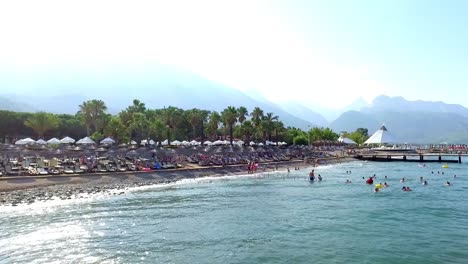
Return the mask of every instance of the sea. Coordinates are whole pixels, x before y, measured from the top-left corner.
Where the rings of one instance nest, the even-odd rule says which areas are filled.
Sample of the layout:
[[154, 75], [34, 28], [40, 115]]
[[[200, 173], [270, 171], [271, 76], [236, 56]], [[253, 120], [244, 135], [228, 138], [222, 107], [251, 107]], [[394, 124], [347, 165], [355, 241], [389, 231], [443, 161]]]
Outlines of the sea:
[[[321, 174], [323, 181], [310, 183], [307, 179], [310, 168], [286, 171], [272, 171], [257, 174], [193, 179], [171, 184], [130, 189], [125, 194], [116, 196], [93, 196], [83, 199], [40, 202], [26, 205], [0, 207], [0, 263], [260, 263], [468, 263], [468, 163], [465, 159], [462, 164], [451, 164], [445, 169], [438, 163], [419, 164], [410, 162], [349, 162], [315, 168], [315, 175]], [[365, 179], [376, 174], [375, 184], [386, 182], [390, 186], [374, 193], [375, 186], [365, 184]], [[410, 186], [411, 192], [402, 192], [402, 186]], [[427, 186], [421, 185], [420, 176], [429, 182]], [[444, 185], [448, 180], [452, 186]], [[399, 182], [404, 176], [405, 182]]]

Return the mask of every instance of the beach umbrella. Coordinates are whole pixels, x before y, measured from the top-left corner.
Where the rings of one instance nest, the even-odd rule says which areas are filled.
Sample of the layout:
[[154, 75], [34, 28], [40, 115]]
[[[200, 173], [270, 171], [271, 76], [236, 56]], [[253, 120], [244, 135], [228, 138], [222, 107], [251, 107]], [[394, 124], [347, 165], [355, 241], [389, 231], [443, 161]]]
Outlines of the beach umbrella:
[[191, 143], [185, 140], [181, 142], [181, 145], [186, 146], [192, 145], [191, 144]]
[[205, 145], [209, 146], [213, 144], [211, 141], [205, 141], [204, 144]]
[[21, 139], [15, 142], [15, 145], [23, 145], [36, 143], [33, 139], [29, 138], [24, 138], [26, 139]]
[[48, 143], [44, 140], [42, 139], [41, 139], [40, 139], [36, 141], [37, 144], [44, 145]]
[[47, 142], [47, 144], [59, 144], [62, 142], [60, 140], [56, 138], [51, 138], [53, 139], [49, 139]]
[[77, 142], [75, 143], [79, 144], [95, 144], [95, 143], [91, 138], [87, 137], [81, 139]]
[[112, 138], [108, 137], [100, 141], [100, 144], [114, 144], [115, 142]]
[[252, 141], [248, 144], [251, 146], [257, 145], [256, 144], [256, 143]]
[[150, 145], [155, 145], [156, 142], [155, 141], [151, 139], [149, 142]]
[[75, 140], [74, 139], [67, 136], [62, 139], [60, 141], [61, 144], [70, 144], [75, 143]]
[[133, 145], [137, 145], [137, 142], [133, 140], [131, 140], [130, 144]]
[[190, 140], [190, 144], [196, 146], [194, 145], [198, 145], [201, 143], [195, 140], [192, 140], [191, 142]]
[[167, 139], [163, 141], [162, 140], [161, 145], [166, 146], [164, 145], [168, 145], [168, 140]]
[[175, 140], [171, 142], [171, 144], [177, 146], [181, 145], [181, 142], [177, 140]]

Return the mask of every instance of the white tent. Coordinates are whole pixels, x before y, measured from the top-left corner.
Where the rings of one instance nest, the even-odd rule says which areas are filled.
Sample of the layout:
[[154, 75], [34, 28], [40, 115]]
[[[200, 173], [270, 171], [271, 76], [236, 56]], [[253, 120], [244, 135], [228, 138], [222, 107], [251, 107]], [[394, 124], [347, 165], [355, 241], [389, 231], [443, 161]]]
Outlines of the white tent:
[[40, 139], [36, 141], [37, 144], [44, 145], [48, 143], [44, 140], [42, 139], [41, 139]]
[[186, 146], [192, 145], [191, 144], [191, 143], [185, 140], [181, 142], [181, 145]]
[[112, 138], [108, 137], [100, 141], [100, 144], [114, 144], [115, 142]]
[[70, 144], [75, 143], [75, 140], [74, 139], [67, 136], [62, 139], [60, 141], [61, 144]]
[[60, 140], [56, 138], [51, 138], [53, 139], [50, 139], [46, 142], [49, 144], [59, 144], [62, 142]]
[[343, 144], [357, 145], [355, 144], [357, 143], [352, 140], [346, 137], [341, 136], [338, 138], [338, 142], [345, 143]]
[[388, 144], [397, 143], [393, 136], [389, 133], [385, 126], [383, 126], [373, 134], [364, 144]]
[[76, 142], [76, 144], [95, 144], [95, 143], [91, 138], [87, 137], [86, 137], [82, 139], [81, 139]]
[[36, 141], [30, 138], [24, 138], [26, 139], [21, 139], [15, 142], [15, 145], [23, 145], [36, 143]]

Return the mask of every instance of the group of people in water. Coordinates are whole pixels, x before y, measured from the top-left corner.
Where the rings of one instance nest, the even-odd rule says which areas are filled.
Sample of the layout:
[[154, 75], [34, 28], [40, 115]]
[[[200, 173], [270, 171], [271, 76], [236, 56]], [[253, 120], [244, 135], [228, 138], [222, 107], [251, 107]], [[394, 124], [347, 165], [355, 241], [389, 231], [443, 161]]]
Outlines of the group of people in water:
[[[309, 174], [309, 176], [308, 180], [311, 182], [318, 181], [322, 181], [322, 178], [320, 174], [316, 177], [315, 175], [315, 171], [316, 170], [312, 169]], [[376, 183], [374, 190], [374, 192], [379, 192], [381, 188], [386, 188], [390, 186], [387, 182], [381, 183], [381, 182], [377, 184]], [[374, 180], [378, 177], [374, 174], [373, 176], [367, 178], [365, 182], [369, 185], [374, 185]], [[419, 178], [420, 181], [423, 186], [428, 186], [428, 181], [421, 176]], [[407, 191], [405, 192], [412, 191], [412, 189], [408, 186], [403, 186], [401, 191]], [[402, 183], [406, 182], [406, 180], [404, 177], [400, 179], [401, 184]], [[451, 186], [452, 184], [448, 181], [446, 181], [445, 184], [447, 186]], [[352, 183], [352, 181], [348, 179], [346, 179], [345, 183], [350, 184], [348, 183]], [[346, 171], [346, 174], [350, 174], [352, 172], [350, 171]], [[388, 178], [385, 174], [384, 179], [388, 179]], [[458, 176], [454, 175], [453, 177], [455, 178]], [[363, 180], [366, 177], [362, 177]]]
[[315, 172], [313, 168], [309, 174], [309, 180], [310, 182], [314, 182], [315, 180], [322, 181], [322, 176], [319, 174], [316, 179], [315, 174]]

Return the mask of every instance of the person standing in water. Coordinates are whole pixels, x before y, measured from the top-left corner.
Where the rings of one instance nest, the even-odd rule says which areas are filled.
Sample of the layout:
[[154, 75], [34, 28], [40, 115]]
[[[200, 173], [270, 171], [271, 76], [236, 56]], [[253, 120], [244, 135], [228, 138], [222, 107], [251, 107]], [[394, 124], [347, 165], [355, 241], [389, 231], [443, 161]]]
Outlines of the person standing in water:
[[315, 179], [314, 169], [313, 168], [309, 174], [309, 181], [314, 181]]

